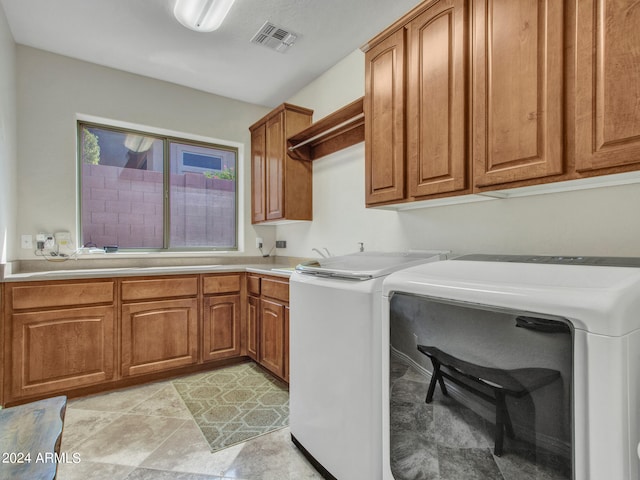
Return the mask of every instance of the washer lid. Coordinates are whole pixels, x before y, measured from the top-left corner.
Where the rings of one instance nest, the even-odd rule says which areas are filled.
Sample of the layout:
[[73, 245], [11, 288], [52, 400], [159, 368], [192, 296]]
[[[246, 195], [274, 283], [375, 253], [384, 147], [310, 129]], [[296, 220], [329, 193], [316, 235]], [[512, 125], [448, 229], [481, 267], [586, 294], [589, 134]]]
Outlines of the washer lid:
[[447, 251], [410, 251], [408, 252], [360, 252], [348, 255], [323, 258], [302, 263], [296, 267], [296, 271], [303, 274], [359, 280], [367, 280], [387, 275], [398, 270], [430, 261], [435, 261], [447, 258]]
[[534, 263], [523, 263], [512, 261], [487, 261], [461, 258], [417, 266], [393, 274], [386, 278], [383, 285], [383, 292], [386, 297], [393, 292], [405, 292], [448, 300], [498, 307], [527, 312], [561, 316], [571, 321], [576, 329], [609, 336], [621, 336], [640, 328], [640, 268], [542, 262]]

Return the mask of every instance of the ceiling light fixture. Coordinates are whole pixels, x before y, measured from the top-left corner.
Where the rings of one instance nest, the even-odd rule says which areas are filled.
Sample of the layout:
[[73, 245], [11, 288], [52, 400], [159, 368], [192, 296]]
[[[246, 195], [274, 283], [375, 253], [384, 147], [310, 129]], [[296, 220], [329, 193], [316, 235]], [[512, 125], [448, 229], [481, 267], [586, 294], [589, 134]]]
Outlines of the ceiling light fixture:
[[192, 30], [200, 32], [210, 32], [219, 28], [233, 4], [235, 0], [176, 0], [174, 8], [174, 15], [179, 22], [184, 26]]

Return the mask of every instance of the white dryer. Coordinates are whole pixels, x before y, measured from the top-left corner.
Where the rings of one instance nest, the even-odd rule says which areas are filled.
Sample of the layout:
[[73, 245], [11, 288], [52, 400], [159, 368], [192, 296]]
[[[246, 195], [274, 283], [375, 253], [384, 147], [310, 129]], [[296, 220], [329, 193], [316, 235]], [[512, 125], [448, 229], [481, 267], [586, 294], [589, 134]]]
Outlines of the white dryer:
[[[455, 468], [445, 456], [454, 457], [471, 469], [476, 461], [482, 478], [563, 478], [579, 480], [621, 479], [640, 480], [640, 465], [637, 452], [640, 437], [640, 258], [627, 258], [469, 255], [446, 261], [414, 267], [388, 276], [384, 281], [382, 327], [383, 355], [383, 480], [429, 477], [434, 471]], [[449, 373], [488, 392], [502, 388], [494, 373], [514, 374], [524, 369], [557, 371], [557, 379], [537, 386], [518, 398], [507, 396], [507, 406], [515, 432], [506, 442], [503, 454], [494, 455], [493, 445], [496, 420], [491, 403], [444, 379], [449, 398], [436, 384], [430, 405], [417, 395], [414, 405], [406, 402], [409, 379], [423, 396], [435, 367], [422, 352], [438, 352]], [[436, 431], [443, 422], [440, 415], [456, 416], [457, 429], [478, 427], [479, 433], [469, 437], [463, 451], [457, 451], [450, 429], [445, 435]], [[427, 419], [414, 433], [403, 408], [418, 412]], [[417, 372], [412, 378], [402, 377], [405, 371]], [[425, 376], [424, 383], [419, 382], [422, 372]]]

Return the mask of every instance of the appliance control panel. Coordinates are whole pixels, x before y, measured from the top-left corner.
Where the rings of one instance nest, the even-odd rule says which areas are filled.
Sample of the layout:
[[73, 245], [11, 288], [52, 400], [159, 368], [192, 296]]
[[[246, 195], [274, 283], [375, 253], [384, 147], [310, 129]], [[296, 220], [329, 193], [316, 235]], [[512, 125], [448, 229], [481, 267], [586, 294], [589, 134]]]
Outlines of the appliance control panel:
[[529, 255], [502, 255], [480, 254], [469, 254], [452, 259], [454, 260], [473, 261], [496, 262], [529, 263], [572, 265], [598, 266], [619, 267], [640, 267], [640, 257], [610, 257], [588, 256], [551, 256]]

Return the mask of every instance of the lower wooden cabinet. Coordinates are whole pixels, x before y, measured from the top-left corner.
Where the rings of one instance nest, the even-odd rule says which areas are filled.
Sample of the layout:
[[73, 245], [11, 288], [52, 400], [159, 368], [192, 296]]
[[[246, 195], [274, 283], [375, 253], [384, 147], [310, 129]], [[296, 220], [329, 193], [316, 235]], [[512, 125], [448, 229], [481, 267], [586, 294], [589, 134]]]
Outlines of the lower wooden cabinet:
[[289, 340], [288, 336], [289, 328], [289, 284], [288, 279], [280, 277], [258, 276], [254, 275], [248, 277], [248, 289], [249, 293], [247, 314], [248, 318], [247, 335], [248, 354], [261, 365], [285, 381], [289, 382]]
[[288, 279], [250, 274], [235, 273], [76, 280], [41, 281], [0, 284], [2, 322], [0, 329], [3, 340], [0, 404], [18, 403], [56, 394], [104, 390], [125, 384], [142, 383], [147, 378], [206, 368], [204, 364], [248, 356], [288, 382]]
[[110, 381], [114, 378], [114, 365], [116, 354], [114, 306], [100, 306], [22, 313], [14, 313], [8, 317], [11, 325], [10, 376], [9, 398], [13, 399], [48, 394]]
[[198, 359], [198, 300], [192, 298], [126, 304], [122, 306], [122, 377], [156, 372], [197, 363]]
[[259, 363], [280, 377], [284, 377], [284, 345], [285, 323], [285, 306], [272, 300], [262, 299], [261, 302], [260, 317], [259, 338], [260, 345], [259, 352]]
[[223, 296], [206, 297], [204, 301], [203, 322], [203, 361], [211, 361], [240, 356], [241, 352], [240, 322], [241, 318], [240, 309], [240, 295], [221, 295]]

